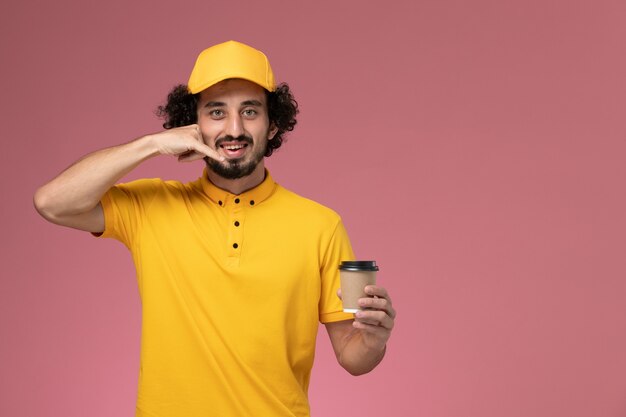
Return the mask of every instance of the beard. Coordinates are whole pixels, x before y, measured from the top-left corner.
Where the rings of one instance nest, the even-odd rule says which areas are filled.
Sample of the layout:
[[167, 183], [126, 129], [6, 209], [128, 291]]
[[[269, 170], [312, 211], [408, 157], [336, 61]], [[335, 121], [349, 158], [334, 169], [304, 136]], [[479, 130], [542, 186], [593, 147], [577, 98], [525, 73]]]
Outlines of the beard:
[[[265, 155], [267, 147], [267, 143], [255, 151], [249, 157], [247, 161], [242, 160], [245, 158], [231, 159], [227, 159], [224, 161], [218, 161], [209, 157], [205, 157], [204, 159], [208, 168], [218, 175], [226, 179], [238, 179], [250, 175], [256, 168], [263, 159]], [[236, 138], [229, 136], [222, 137], [216, 141], [216, 149], [222, 142], [228, 142], [237, 141], [245, 143], [251, 148], [253, 144], [253, 140], [248, 136], [243, 135]]]

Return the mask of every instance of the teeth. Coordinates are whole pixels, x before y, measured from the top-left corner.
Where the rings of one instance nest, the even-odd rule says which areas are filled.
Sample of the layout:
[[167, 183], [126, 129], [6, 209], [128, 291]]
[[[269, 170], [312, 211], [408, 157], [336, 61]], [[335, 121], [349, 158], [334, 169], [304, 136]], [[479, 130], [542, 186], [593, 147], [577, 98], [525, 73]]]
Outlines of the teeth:
[[231, 150], [236, 150], [240, 149], [244, 147], [244, 145], [229, 145], [227, 146], [223, 146], [224, 149]]

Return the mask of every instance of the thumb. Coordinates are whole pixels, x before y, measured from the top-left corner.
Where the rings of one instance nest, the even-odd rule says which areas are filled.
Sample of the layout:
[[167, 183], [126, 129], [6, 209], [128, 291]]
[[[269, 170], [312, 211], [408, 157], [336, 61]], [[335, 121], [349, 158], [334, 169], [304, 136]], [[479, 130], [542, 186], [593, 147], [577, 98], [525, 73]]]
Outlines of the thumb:
[[195, 147], [195, 151], [204, 155], [212, 159], [220, 161], [224, 161], [226, 159], [216, 151], [205, 144], [200, 142], [196, 142], [194, 143]]

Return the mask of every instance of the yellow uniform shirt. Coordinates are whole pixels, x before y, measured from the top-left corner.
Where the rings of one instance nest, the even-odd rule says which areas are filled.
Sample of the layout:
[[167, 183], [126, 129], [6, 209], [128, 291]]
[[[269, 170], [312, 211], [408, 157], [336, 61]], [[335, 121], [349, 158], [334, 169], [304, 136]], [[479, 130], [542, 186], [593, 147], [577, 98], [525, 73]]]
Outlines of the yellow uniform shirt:
[[102, 236], [118, 239], [130, 249], [136, 268], [142, 307], [141, 361], [136, 417], [176, 417], [309, 416], [308, 389], [318, 324], [354, 318], [344, 312], [336, 293], [339, 283], [338, 266], [341, 260], [353, 260], [353, 253], [343, 224], [335, 212], [289, 191], [274, 182], [269, 174], [258, 187], [236, 196], [216, 187], [208, 181], [205, 172], [201, 179], [187, 184], [157, 179], [140, 180], [112, 187], [102, 199], [106, 227]]

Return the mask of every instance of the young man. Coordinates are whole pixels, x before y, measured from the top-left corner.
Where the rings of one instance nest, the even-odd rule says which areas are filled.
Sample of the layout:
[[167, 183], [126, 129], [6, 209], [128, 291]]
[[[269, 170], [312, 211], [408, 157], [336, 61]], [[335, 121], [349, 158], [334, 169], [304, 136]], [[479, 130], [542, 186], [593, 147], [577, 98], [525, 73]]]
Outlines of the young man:
[[[141, 361], [136, 415], [149, 417], [250, 416], [309, 416], [307, 393], [319, 321], [325, 324], [339, 364], [354, 376], [371, 371], [382, 359], [394, 322], [395, 312], [385, 288], [370, 286], [366, 289], [372, 297], [359, 300], [365, 309], [355, 316], [343, 312], [338, 291], [338, 264], [354, 257], [341, 218], [331, 210], [295, 194], [276, 184], [264, 166], [264, 159], [281, 145], [283, 134], [294, 129], [297, 105], [286, 84], [276, 86], [270, 65], [263, 53], [233, 40], [204, 50], [198, 58], [187, 85], [174, 88], [160, 112], [166, 119], [164, 131], [87, 155], [36, 192], [35, 208], [49, 221], [122, 241], [130, 250], [136, 266], [143, 311]], [[181, 161], [205, 160], [207, 165], [199, 180], [189, 183], [151, 179], [113, 185], [143, 161], [159, 155], [174, 155]]]

